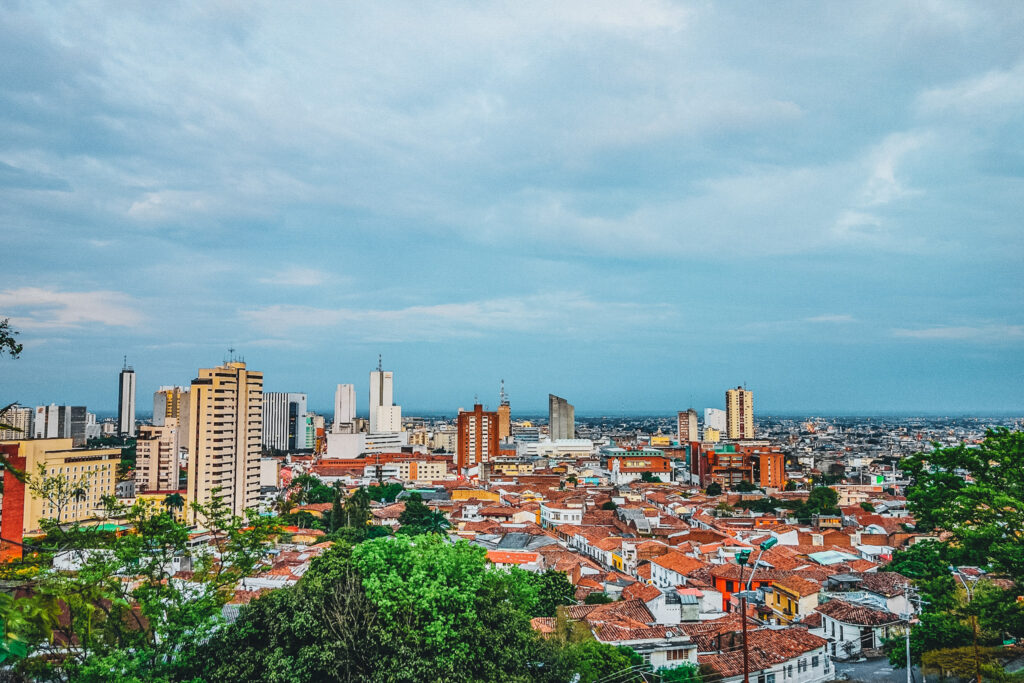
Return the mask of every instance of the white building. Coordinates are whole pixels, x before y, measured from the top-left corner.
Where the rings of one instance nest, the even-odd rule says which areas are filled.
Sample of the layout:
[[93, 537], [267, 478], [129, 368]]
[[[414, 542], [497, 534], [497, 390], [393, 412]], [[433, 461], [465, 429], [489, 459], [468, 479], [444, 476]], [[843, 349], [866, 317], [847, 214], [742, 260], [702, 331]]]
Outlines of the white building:
[[401, 431], [401, 407], [394, 404], [393, 395], [393, 373], [383, 371], [379, 363], [378, 368], [370, 373], [369, 431], [373, 433], [392, 433]]
[[[343, 433], [337, 434], [332, 432], [327, 435], [327, 452], [326, 457], [334, 459], [354, 459], [365, 453], [401, 452], [403, 447], [408, 447], [408, 432], [383, 433], [355, 433], [351, 434]], [[426, 452], [426, 446], [420, 446], [413, 449], [420, 452]]]
[[312, 448], [314, 444], [307, 414], [307, 395], [302, 393], [267, 392], [263, 396], [263, 413], [262, 442], [264, 446], [284, 451], [289, 450], [300, 450]]
[[135, 419], [136, 389], [136, 380], [133, 368], [125, 364], [119, 376], [118, 432], [123, 435], [136, 436]]
[[727, 432], [727, 415], [725, 410], [710, 408], [704, 410], [704, 427], [715, 429], [722, 433]]
[[331, 432], [336, 433], [350, 432], [355, 431], [354, 426], [356, 411], [356, 397], [354, 384], [338, 384], [336, 389], [334, 405], [334, 419]]

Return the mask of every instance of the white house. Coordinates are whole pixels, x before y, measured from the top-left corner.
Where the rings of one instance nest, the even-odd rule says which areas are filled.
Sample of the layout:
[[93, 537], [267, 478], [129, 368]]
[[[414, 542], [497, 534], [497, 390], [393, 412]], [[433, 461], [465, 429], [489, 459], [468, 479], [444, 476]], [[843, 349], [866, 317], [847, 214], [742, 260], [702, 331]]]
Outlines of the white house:
[[833, 599], [818, 607], [817, 611], [822, 615], [822, 625], [820, 633], [831, 642], [830, 648], [832, 656], [838, 659], [844, 659], [858, 654], [865, 649], [879, 648], [885, 638], [903, 633], [903, 622], [900, 617], [892, 613], [836, 599]]

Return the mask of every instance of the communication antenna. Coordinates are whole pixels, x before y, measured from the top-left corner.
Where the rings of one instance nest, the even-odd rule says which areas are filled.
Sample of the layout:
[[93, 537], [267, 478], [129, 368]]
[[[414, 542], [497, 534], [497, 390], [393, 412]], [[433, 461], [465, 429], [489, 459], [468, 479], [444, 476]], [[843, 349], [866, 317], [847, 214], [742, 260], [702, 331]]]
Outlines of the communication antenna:
[[500, 390], [499, 394], [500, 398], [500, 405], [509, 405], [509, 399], [504, 386], [504, 381], [502, 378], [500, 381]]
[[378, 372], [382, 372], [382, 354], [378, 354], [378, 363], [377, 370]]

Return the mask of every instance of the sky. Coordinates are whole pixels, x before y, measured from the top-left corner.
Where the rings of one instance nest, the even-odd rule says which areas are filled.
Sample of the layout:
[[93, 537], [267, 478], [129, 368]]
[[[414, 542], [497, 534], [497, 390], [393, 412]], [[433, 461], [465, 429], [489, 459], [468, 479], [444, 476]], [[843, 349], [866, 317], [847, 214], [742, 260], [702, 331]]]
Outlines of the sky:
[[745, 383], [758, 413], [1024, 412], [1024, 4], [1017, 2], [623, 2], [336, 2], [54, 3], [12, 0], [0, 5], [0, 318], [9, 317], [25, 348], [19, 359], [0, 358], [0, 402], [85, 404], [101, 412], [117, 408], [117, 375], [126, 356], [138, 375], [140, 414], [159, 385], [184, 384], [234, 351], [265, 376], [266, 390], [306, 392], [311, 407], [330, 411], [335, 383], [355, 383], [362, 414], [378, 353], [395, 376], [395, 400], [411, 412], [497, 404], [499, 380], [504, 379], [514, 413], [546, 410], [548, 392], [565, 396], [581, 415], [723, 407], [725, 389]]

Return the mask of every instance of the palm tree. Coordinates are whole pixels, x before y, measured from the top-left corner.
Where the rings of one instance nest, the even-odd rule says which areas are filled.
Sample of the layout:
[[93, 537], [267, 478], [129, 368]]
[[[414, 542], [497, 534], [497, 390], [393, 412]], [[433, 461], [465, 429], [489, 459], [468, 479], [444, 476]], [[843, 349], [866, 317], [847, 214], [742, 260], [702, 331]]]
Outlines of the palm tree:
[[184, 498], [178, 493], [173, 493], [166, 496], [162, 502], [165, 507], [170, 511], [179, 511], [183, 509], [185, 504]]

